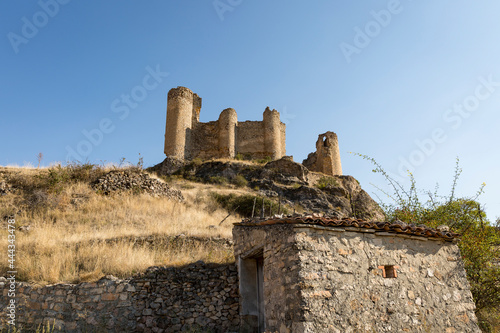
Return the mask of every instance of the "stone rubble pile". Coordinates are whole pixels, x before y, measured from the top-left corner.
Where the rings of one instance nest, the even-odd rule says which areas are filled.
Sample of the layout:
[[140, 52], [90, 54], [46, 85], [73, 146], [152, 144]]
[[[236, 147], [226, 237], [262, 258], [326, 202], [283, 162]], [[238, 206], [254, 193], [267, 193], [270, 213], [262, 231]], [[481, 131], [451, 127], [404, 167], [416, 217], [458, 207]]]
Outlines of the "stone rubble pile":
[[131, 191], [139, 193], [147, 193], [153, 196], [162, 197], [166, 197], [174, 200], [183, 201], [184, 199], [180, 190], [176, 190], [171, 188], [166, 184], [157, 179], [151, 178], [148, 174], [139, 172], [132, 170], [113, 170], [98, 179], [91, 185], [93, 189], [101, 192], [106, 195], [119, 191]]

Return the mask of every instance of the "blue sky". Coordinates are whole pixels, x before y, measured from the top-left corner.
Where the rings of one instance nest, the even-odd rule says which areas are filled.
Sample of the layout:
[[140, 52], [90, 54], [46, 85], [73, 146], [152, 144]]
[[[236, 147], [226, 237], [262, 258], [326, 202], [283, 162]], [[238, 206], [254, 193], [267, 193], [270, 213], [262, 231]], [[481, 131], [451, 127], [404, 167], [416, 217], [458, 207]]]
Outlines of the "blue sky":
[[500, 103], [500, 3], [493, 1], [356, 1], [250, 1], [246, 0], [168, 1], [119, 1], [39, 0], [41, 1], [1, 1], [0, 104], [1, 115], [0, 165], [36, 164], [36, 154], [43, 152], [43, 165], [66, 160], [72, 151], [91, 162], [118, 162], [122, 157], [136, 164], [140, 152], [146, 167], [162, 161], [167, 91], [172, 87], [186, 86], [203, 98], [201, 121], [215, 120], [224, 108], [235, 107], [239, 120], [260, 120], [266, 106], [277, 109], [287, 124], [287, 154], [301, 162], [314, 148], [318, 134], [331, 130], [338, 134], [344, 173], [355, 176], [370, 194], [377, 191], [372, 184], [383, 187], [385, 183], [368, 162], [348, 152], [355, 152], [372, 156], [398, 179], [411, 169], [422, 189], [433, 189], [437, 181], [445, 195], [449, 192], [457, 155], [463, 171], [458, 187], [459, 195], [473, 195], [484, 181], [485, 193], [481, 198], [490, 219], [500, 216], [500, 180], [498, 174], [500, 158], [497, 152]]

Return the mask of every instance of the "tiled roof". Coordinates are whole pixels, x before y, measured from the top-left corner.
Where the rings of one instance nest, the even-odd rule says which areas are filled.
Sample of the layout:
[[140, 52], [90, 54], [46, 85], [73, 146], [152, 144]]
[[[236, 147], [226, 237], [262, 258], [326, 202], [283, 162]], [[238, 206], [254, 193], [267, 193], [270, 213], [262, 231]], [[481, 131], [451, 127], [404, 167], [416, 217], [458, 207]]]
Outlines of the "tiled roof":
[[286, 216], [278, 216], [256, 219], [246, 219], [239, 223], [235, 223], [235, 225], [242, 226], [259, 226], [281, 224], [295, 224], [314, 225], [327, 227], [350, 228], [356, 228], [355, 231], [371, 231], [375, 233], [380, 232], [409, 235], [407, 236], [416, 236], [435, 239], [441, 239], [447, 241], [452, 241], [459, 238], [459, 234], [449, 231], [449, 228], [445, 226], [439, 227], [436, 229], [422, 225], [408, 224], [400, 221], [392, 222], [371, 222], [358, 219], [351, 219], [347, 218], [341, 219], [330, 217], [314, 215]]

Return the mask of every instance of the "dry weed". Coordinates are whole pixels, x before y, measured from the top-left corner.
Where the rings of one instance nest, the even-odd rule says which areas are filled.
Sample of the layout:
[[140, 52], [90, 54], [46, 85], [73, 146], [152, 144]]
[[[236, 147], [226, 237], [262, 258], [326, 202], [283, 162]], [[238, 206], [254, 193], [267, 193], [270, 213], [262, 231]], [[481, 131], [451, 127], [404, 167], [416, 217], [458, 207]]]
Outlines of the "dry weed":
[[[133, 239], [155, 235], [160, 238], [181, 235], [188, 237], [231, 239], [232, 222], [240, 221], [237, 216], [232, 216], [220, 226], [218, 224], [229, 214], [215, 205], [209, 194], [212, 190], [225, 191], [210, 185], [194, 184], [191, 189], [183, 192], [186, 198], [184, 203], [143, 195], [118, 194], [107, 196], [96, 194], [87, 183], [78, 182], [69, 184], [56, 192], [44, 192], [42, 209], [24, 210], [16, 215], [16, 263], [19, 279], [39, 283], [74, 282], [97, 279], [106, 274], [124, 277], [141, 271], [152, 265], [181, 265], [200, 260], [223, 263], [234, 260], [231, 248], [212, 242], [179, 243], [166, 240], [150, 244], [139, 244]], [[16, 192], [0, 197], [0, 213], [5, 214], [17, 213], [17, 207], [24, 199], [22, 193]], [[24, 168], [15, 170], [18, 181], [26, 181], [25, 177], [32, 177], [34, 172], [45, 172], [44, 168], [39, 170]], [[0, 251], [0, 275], [4, 275], [8, 269], [7, 251]], [[7, 249], [7, 231], [3, 222], [4, 228], [0, 229], [0, 248]], [[20, 226], [30, 226], [29, 231], [19, 231]], [[242, 190], [227, 190], [233, 192]]]

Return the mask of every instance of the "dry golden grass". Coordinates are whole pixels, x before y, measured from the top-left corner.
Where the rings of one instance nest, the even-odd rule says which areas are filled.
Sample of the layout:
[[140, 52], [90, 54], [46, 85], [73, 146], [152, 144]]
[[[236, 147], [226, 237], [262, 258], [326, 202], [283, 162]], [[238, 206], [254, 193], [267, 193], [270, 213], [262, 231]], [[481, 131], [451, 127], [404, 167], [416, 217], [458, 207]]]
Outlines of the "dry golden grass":
[[[126, 277], [154, 265], [182, 265], [199, 260], [222, 263], [234, 260], [231, 248], [216, 242], [171, 242], [172, 236], [183, 234], [187, 237], [231, 239], [232, 222], [240, 221], [238, 217], [232, 216], [221, 225], [217, 225], [228, 215], [227, 211], [218, 208], [210, 198], [210, 191], [242, 191], [226, 189], [211, 185], [194, 184], [182, 192], [187, 200], [183, 203], [145, 195], [119, 194], [108, 196], [97, 195], [86, 182], [69, 183], [57, 192], [45, 192], [40, 195], [40, 203], [32, 209], [23, 209], [15, 218], [17, 227], [30, 226], [30, 231], [16, 230], [16, 265], [19, 280], [41, 283], [72, 282], [97, 279], [106, 274]], [[16, 211], [26, 203], [26, 198], [19, 191], [0, 197], [0, 212], [2, 216]], [[6, 221], [2, 223], [4, 227], [0, 231], [0, 250], [0, 275], [4, 275], [8, 269]], [[24, 168], [15, 170], [2, 168], [0, 171], [17, 172], [17, 177], [31, 177], [42, 170]], [[137, 242], [133, 239], [153, 236], [161, 240], [152, 244]]]

